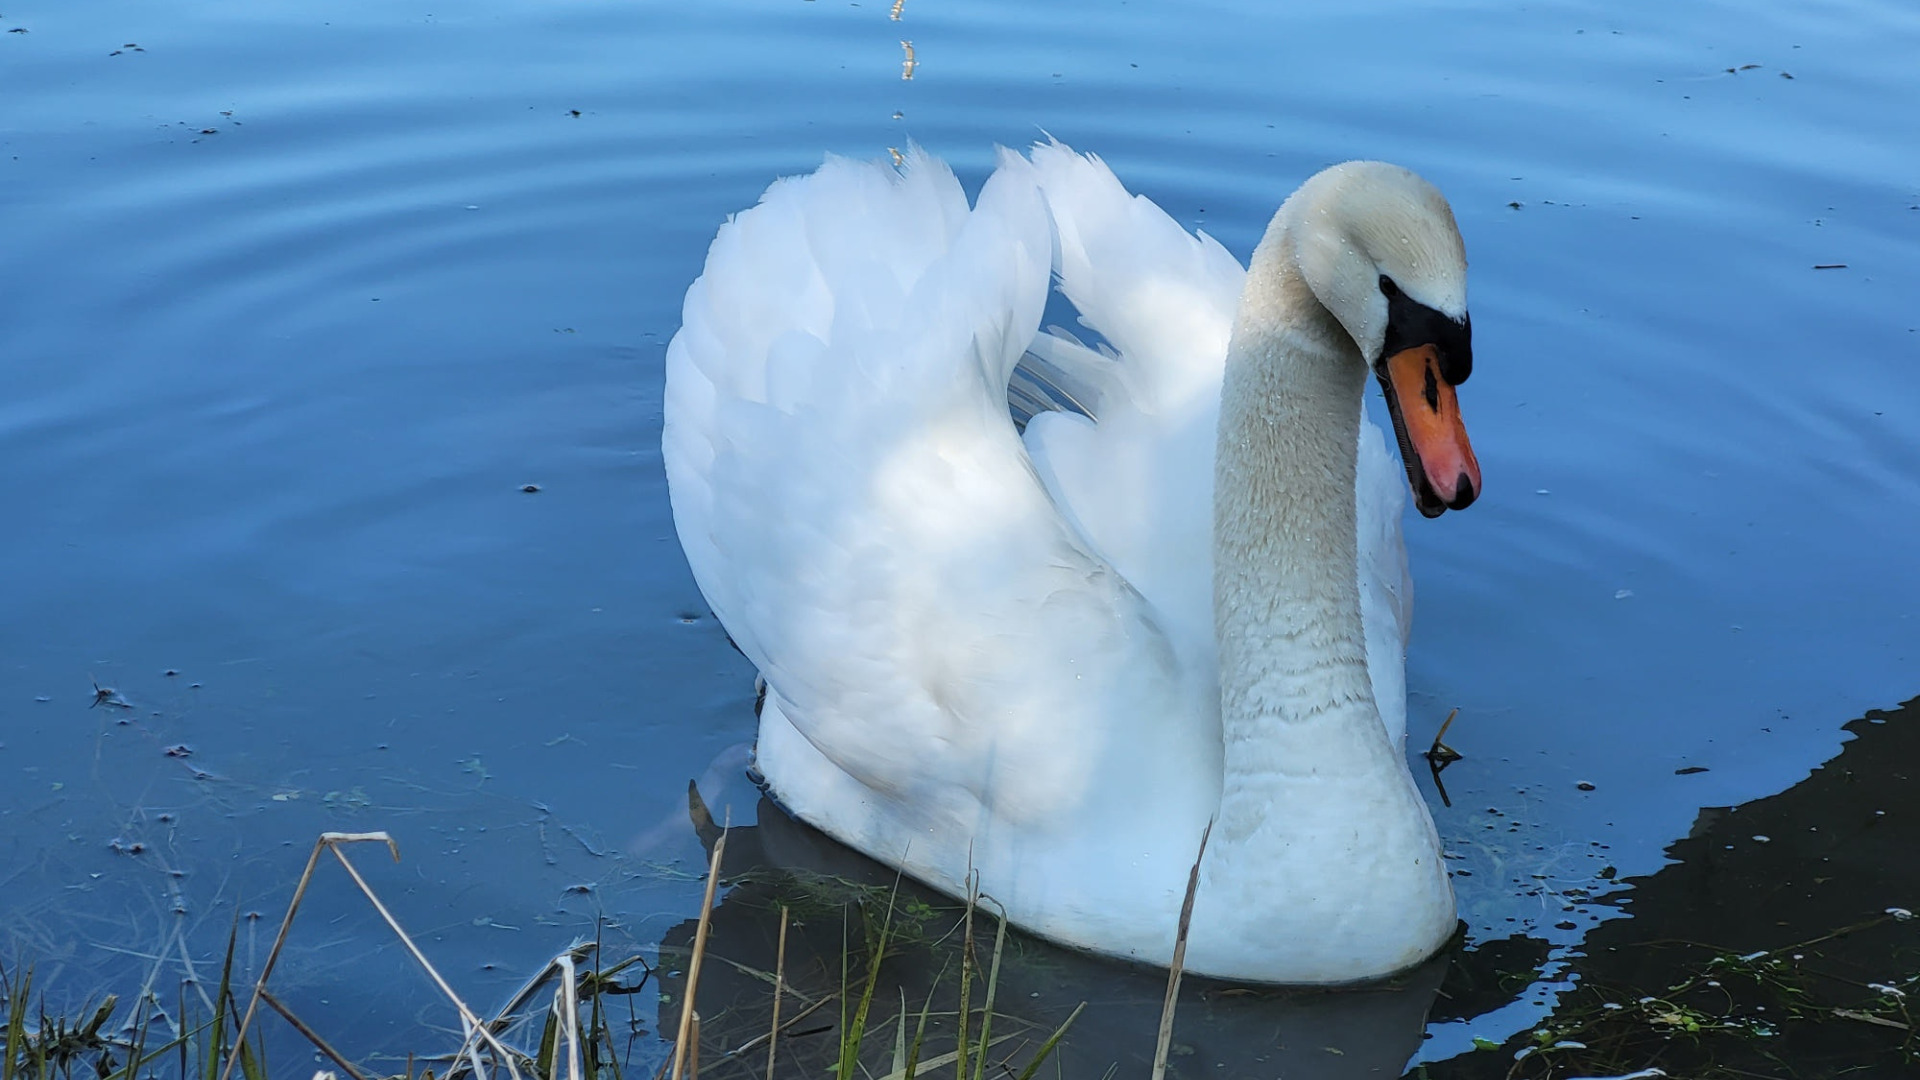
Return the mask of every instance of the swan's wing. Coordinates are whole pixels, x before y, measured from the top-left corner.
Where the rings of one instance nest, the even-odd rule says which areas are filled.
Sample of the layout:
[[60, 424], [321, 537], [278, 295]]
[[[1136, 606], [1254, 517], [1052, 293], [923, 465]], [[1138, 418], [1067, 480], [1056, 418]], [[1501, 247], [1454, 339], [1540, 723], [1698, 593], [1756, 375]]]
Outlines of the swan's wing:
[[1061, 330], [1039, 336], [1031, 351], [1042, 366], [1091, 389], [1095, 420], [1061, 411], [1035, 415], [1024, 438], [1049, 491], [1089, 544], [1143, 593], [1168, 626], [1182, 655], [1201, 670], [1213, 670], [1212, 581], [1213, 465], [1221, 378], [1245, 271], [1234, 258], [1206, 234], [1190, 234], [1149, 199], [1129, 194], [1103, 162], [1050, 141], [1032, 149], [1030, 170], [1045, 195], [1055, 230], [1055, 268], [1060, 290], [1110, 348], [1097, 352]]
[[[1051, 243], [1045, 205], [1030, 177], [1004, 168], [989, 179], [973, 211], [947, 167], [916, 152], [903, 169], [831, 159], [814, 175], [782, 181], [720, 230], [668, 351], [663, 448], [677, 530], [697, 580], [713, 609], [777, 695], [780, 713], [833, 766], [861, 784], [865, 806], [798, 807], [846, 839], [862, 843], [861, 813], [877, 823], [921, 821], [924, 835], [969, 838], [987, 821], [1040, 829], [1047, 817], [1078, 822], [1129, 791], [1111, 777], [1148, 762], [1203, 800], [1205, 762], [1180, 763], [1206, 746], [1180, 696], [1178, 666], [1149, 604], [1065, 522], [1035, 473], [1006, 408], [1008, 375], [1035, 336], [1047, 294]], [[916, 857], [967, 863], [965, 850]]]
[[[1090, 546], [1124, 574], [1161, 614], [1182, 653], [1198, 670], [1213, 671], [1212, 557], [1213, 471], [1220, 388], [1231, 329], [1246, 275], [1237, 261], [1206, 233], [1191, 234], [1147, 198], [1130, 194], [1100, 159], [1051, 142], [1034, 147], [1030, 167], [1047, 200], [1055, 231], [1055, 270], [1061, 290], [1080, 312], [1081, 322], [1111, 345], [1106, 352], [1085, 346], [1068, 332], [1054, 330], [1037, 338], [1027, 359], [1040, 381], [1064, 385], [1075, 403], [1090, 402], [1093, 419], [1064, 410], [1037, 413], [1024, 436], [1048, 489]], [[1407, 493], [1380, 428], [1363, 417], [1357, 450], [1358, 571], [1373, 682], [1384, 725], [1397, 744], [1405, 721], [1404, 647], [1411, 617], [1411, 587], [1400, 527]]]

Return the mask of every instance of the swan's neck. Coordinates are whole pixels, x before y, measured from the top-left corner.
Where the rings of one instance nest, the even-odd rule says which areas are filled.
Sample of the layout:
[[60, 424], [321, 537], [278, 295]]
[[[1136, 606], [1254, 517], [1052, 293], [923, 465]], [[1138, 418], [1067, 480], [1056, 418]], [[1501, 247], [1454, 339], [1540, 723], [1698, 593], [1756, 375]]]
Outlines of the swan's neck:
[[1370, 682], [1356, 569], [1355, 485], [1357, 436], [1367, 369], [1353, 343], [1300, 277], [1286, 236], [1276, 229], [1255, 253], [1229, 351], [1223, 385], [1216, 469], [1214, 597], [1224, 745], [1223, 792], [1215, 836], [1229, 844], [1298, 831], [1297, 815], [1337, 811], [1332, 805], [1299, 806], [1303, 800], [1340, 801], [1343, 792], [1364, 792], [1397, 764], [1397, 754], [1387, 744]]

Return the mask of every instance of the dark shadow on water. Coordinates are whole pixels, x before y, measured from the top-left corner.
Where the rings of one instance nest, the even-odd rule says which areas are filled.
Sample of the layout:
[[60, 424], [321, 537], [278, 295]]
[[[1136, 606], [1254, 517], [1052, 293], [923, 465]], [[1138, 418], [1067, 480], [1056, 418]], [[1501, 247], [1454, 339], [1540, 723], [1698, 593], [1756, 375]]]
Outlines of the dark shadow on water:
[[1629, 880], [1630, 890], [1616, 900], [1631, 916], [1595, 927], [1569, 968], [1578, 983], [1537, 1030], [1517, 1034], [1499, 1049], [1470, 1053], [1414, 1072], [1432, 1078], [1611, 1076], [1651, 1067], [1684, 1077], [1920, 1077], [1920, 920], [1908, 913], [1920, 909], [1920, 824], [1914, 779], [1920, 768], [1920, 697], [1889, 712], [1873, 712], [1844, 726], [1853, 736], [1840, 753], [1788, 790], [1735, 807], [1703, 807], [1689, 835], [1666, 849], [1675, 862], [1650, 876]]
[[[722, 872], [729, 889], [714, 911], [699, 991], [702, 1076], [760, 1076], [767, 1065], [764, 1046], [722, 1062], [723, 1055], [768, 1031], [781, 905], [792, 913], [786, 957], [787, 981], [806, 1000], [829, 996], [841, 986], [843, 955], [854, 998], [865, 973], [870, 935], [886, 918], [895, 874], [796, 821], [763, 799], [756, 826], [731, 830]], [[1191, 978], [1183, 982], [1169, 1075], [1193, 1077], [1285, 1077], [1306, 1080], [1399, 1076], [1420, 1044], [1429, 1016], [1474, 1015], [1507, 1004], [1529, 979], [1504, 991], [1502, 972], [1529, 968], [1545, 957], [1546, 943], [1515, 938], [1473, 951], [1445, 955], [1385, 985], [1328, 991], [1276, 990]], [[993, 1034], [1013, 1036], [996, 1046], [989, 1063], [1011, 1058], [1011, 1071], [990, 1067], [988, 1075], [1017, 1076], [1040, 1043], [1083, 1001], [1088, 1003], [1057, 1052], [1036, 1076], [1148, 1076], [1166, 984], [1166, 973], [1087, 956], [1014, 931], [1008, 934], [994, 1009]], [[963, 911], [955, 902], [906, 880], [892, 904], [897, 941], [882, 966], [862, 1058], [875, 1078], [890, 1070], [902, 1007], [914, 1019], [932, 993], [925, 1056], [953, 1050]], [[782, 1039], [779, 1072], [789, 1076], [820, 1075], [838, 1055], [839, 1004], [831, 1001]], [[675, 1030], [696, 922], [688, 920], [668, 932], [661, 944], [663, 979], [657, 1030]], [[983, 911], [975, 915], [975, 948], [983, 968], [991, 961], [995, 920]], [[782, 1016], [793, 1016], [805, 1003], [788, 997]], [[984, 970], [974, 983], [975, 1009], [984, 993]], [[949, 1063], [926, 1075], [952, 1075]]]

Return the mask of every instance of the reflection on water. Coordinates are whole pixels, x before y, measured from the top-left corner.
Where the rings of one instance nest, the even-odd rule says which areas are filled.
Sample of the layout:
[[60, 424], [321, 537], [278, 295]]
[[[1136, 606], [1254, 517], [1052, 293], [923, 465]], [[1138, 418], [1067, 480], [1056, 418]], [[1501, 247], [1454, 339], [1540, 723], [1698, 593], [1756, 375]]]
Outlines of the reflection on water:
[[[699, 988], [703, 1076], [757, 1076], [764, 1067], [764, 1051], [722, 1061], [726, 1053], [768, 1031], [772, 975], [779, 962], [779, 908], [793, 912], [784, 966], [795, 996], [785, 1007], [787, 1015], [834, 994], [842, 987], [842, 958], [850, 955], [856, 997], [876, 927], [884, 921], [895, 874], [761, 802], [756, 826], [731, 830], [722, 873], [732, 885], [711, 916], [709, 945]], [[1507, 954], [1487, 950], [1450, 959], [1446, 954], [1387, 984], [1337, 991], [1286, 991], [1184, 979], [1172, 1052], [1173, 1076], [1320, 1078], [1397, 1077], [1416, 1048], [1451, 964], [1473, 970], [1466, 980], [1494, 978], [1486, 963]], [[1083, 1002], [1087, 1004], [1059, 1047], [1057, 1067], [1068, 1077], [1145, 1076], [1151, 1069], [1167, 974], [1074, 952], [1010, 931], [996, 990], [993, 1031], [1009, 1038], [990, 1055], [1020, 1071], [1038, 1045]], [[963, 916], [950, 900], [903, 881], [892, 918], [901, 938], [883, 963], [863, 1054], [875, 1076], [886, 1073], [903, 1008], [912, 1032], [923, 1003], [932, 1001], [927, 1057], [953, 1049]], [[815, 1076], [837, 1058], [840, 1026], [837, 1003], [830, 1003], [782, 1043], [782, 1073]], [[675, 1029], [685, 978], [675, 970], [663, 981], [657, 1029]], [[694, 919], [668, 931], [660, 946], [664, 964], [683, 964], [694, 936]], [[975, 949], [983, 973], [992, 963], [993, 921], [977, 915]], [[974, 1008], [981, 1008], [984, 979], [975, 977]]]
[[[1577, 982], [1535, 1030], [1518, 1034], [1497, 1052], [1472, 1054], [1427, 1067], [1430, 1078], [1545, 1077], [1658, 1067], [1683, 1077], [1915, 1075], [1920, 1067], [1920, 866], [1920, 808], [1912, 797], [1920, 763], [1920, 698], [1889, 712], [1874, 712], [1845, 726], [1852, 737], [1840, 754], [1786, 791], [1737, 806], [1704, 808], [1689, 835], [1666, 849], [1673, 862], [1652, 875], [1630, 879], [1618, 902], [1630, 916], [1594, 929], [1568, 964], [1567, 979]], [[1513, 1073], [1515, 1052], [1560, 1044], [1562, 1049], [1534, 1053]]]

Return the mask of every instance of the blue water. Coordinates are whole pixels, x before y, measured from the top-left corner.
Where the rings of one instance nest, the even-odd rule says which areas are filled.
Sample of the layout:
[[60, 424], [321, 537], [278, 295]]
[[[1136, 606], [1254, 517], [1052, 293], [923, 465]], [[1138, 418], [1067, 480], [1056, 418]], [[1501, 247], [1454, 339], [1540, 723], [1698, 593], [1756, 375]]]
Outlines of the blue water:
[[[492, 1001], [599, 918], [643, 947], [696, 910], [702, 851], [684, 816], [686, 782], [747, 817], [752, 673], [708, 615], [674, 543], [658, 456], [662, 352], [715, 227], [777, 176], [918, 141], [978, 184], [993, 148], [1051, 134], [1103, 155], [1128, 184], [1244, 258], [1279, 200], [1316, 167], [1352, 156], [1413, 166], [1448, 192], [1469, 245], [1478, 364], [1461, 400], [1489, 486], [1471, 512], [1408, 528], [1419, 603], [1410, 666], [1412, 743], [1458, 705], [1441, 823], [1474, 939], [1526, 932], [1566, 949], [1611, 908], [1565, 910], [1560, 890], [1654, 870], [1702, 806], [1739, 803], [1786, 788], [1839, 748], [1841, 722], [1920, 691], [1913, 537], [1920, 535], [1920, 205], [1920, 12], [1893, 0], [1823, 3], [980, 3], [764, 2], [69, 2], [6, 0], [0, 32], [0, 917], [0, 955], [72, 994], [201, 974], [234, 922], [257, 959], [320, 829], [389, 829], [405, 859], [369, 872], [463, 988]], [[280, 976], [307, 1011], [377, 1047], [437, 1023], [402, 958], [337, 879], [319, 890]], [[1487, 1017], [1436, 1024], [1423, 1054], [1439, 1058], [1531, 1022], [1534, 996]]]

